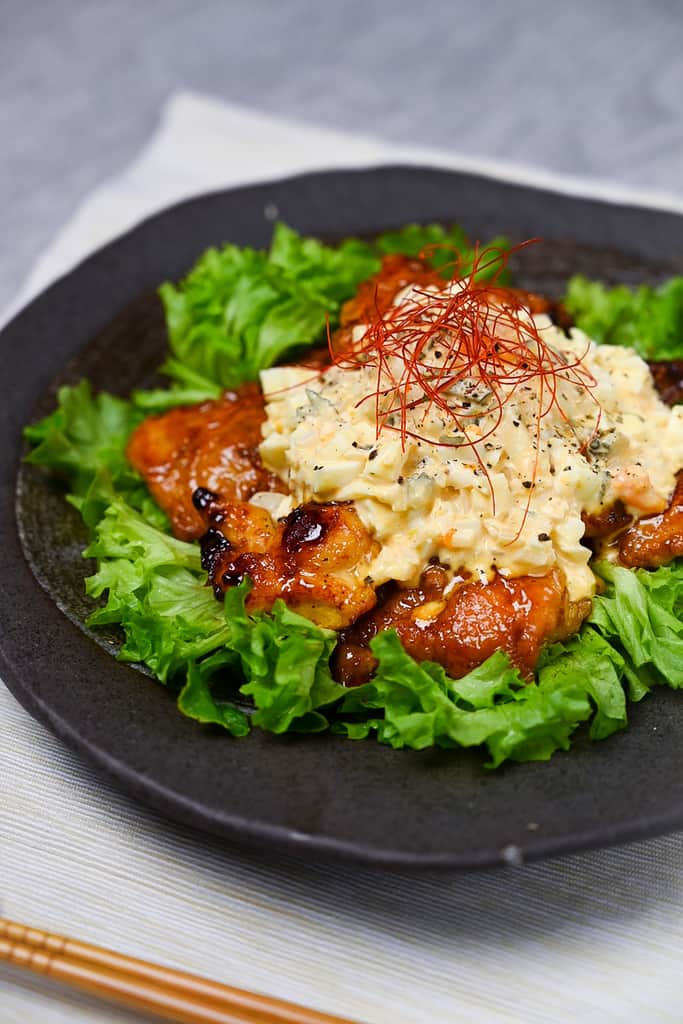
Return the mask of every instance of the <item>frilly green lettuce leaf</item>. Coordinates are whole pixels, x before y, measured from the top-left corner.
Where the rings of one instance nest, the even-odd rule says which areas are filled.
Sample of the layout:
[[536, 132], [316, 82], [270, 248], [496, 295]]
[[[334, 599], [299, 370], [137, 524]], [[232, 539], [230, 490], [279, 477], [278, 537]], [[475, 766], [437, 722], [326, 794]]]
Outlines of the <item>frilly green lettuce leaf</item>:
[[123, 660], [145, 663], [163, 682], [184, 671], [188, 663], [209, 654], [225, 643], [229, 633], [221, 608], [206, 585], [205, 574], [201, 568], [198, 546], [177, 540], [149, 522], [126, 502], [114, 499], [95, 529], [94, 538], [83, 555], [98, 559], [98, 571], [86, 580], [86, 592], [96, 600], [106, 593], [106, 603], [94, 611], [88, 621], [88, 625], [121, 624], [127, 637], [118, 656]]
[[319, 709], [327, 707], [340, 699], [346, 691], [332, 679], [328, 660], [336, 643], [336, 633], [317, 626], [307, 619], [291, 610], [280, 600], [276, 601], [271, 612], [249, 615], [244, 608], [248, 586], [242, 585], [227, 591], [225, 598], [225, 616], [230, 629], [229, 648], [239, 655], [246, 682], [241, 688], [241, 693], [252, 697], [257, 710], [252, 719], [253, 724], [276, 733], [288, 731], [311, 732], [327, 729], [328, 721]]
[[643, 358], [656, 360], [679, 359], [683, 357], [683, 277], [674, 277], [656, 288], [643, 285], [634, 289], [621, 286], [610, 288], [601, 283], [589, 280], [579, 274], [570, 279], [563, 302], [578, 327], [599, 343], [623, 345], [634, 348]]
[[363, 738], [375, 731], [379, 740], [396, 748], [456, 747], [486, 746], [490, 755], [489, 767], [496, 767], [507, 759], [519, 761], [546, 760], [556, 749], [568, 749], [571, 735], [580, 723], [595, 715], [593, 738], [602, 738], [626, 724], [625, 700], [618, 673], [622, 659], [594, 632], [569, 645], [557, 645], [548, 652], [536, 682], [525, 681], [501, 651], [459, 680], [450, 679], [440, 665], [427, 662], [419, 664], [406, 653], [394, 631], [387, 631], [374, 638], [370, 646], [379, 663], [372, 681], [349, 692], [342, 703], [334, 729], [352, 738]]
[[675, 689], [683, 687], [683, 622], [675, 613], [683, 603], [683, 569], [679, 561], [655, 570], [633, 570], [603, 562], [595, 566], [594, 570], [607, 584], [606, 593], [594, 599], [590, 622], [615, 648], [624, 653], [624, 671], [629, 684], [631, 700], [639, 700], [654, 684], [663, 684]]
[[244, 381], [255, 379], [259, 370], [272, 365], [288, 353], [322, 339], [328, 315], [333, 321], [341, 302], [353, 294], [358, 284], [378, 269], [378, 259], [367, 244], [350, 241], [333, 248], [303, 237], [283, 224], [276, 225], [270, 253], [229, 245], [207, 251], [181, 283], [161, 285], [160, 294], [165, 309], [171, 355], [161, 369], [182, 386], [233, 388]]
[[213, 659], [204, 659], [201, 663], [191, 662], [188, 667], [186, 682], [178, 697], [178, 708], [185, 715], [203, 724], [213, 724], [223, 727], [234, 736], [238, 737], [248, 735], [250, 728], [248, 717], [230, 702], [217, 699], [211, 682], [218, 667], [224, 668], [222, 657], [219, 664]]
[[125, 446], [130, 433], [144, 417], [129, 401], [104, 393], [93, 395], [90, 383], [84, 380], [74, 386], [66, 386], [59, 389], [57, 409], [42, 420], [25, 428], [25, 436], [32, 446], [26, 460], [35, 465], [44, 466], [67, 480], [72, 494], [77, 497], [84, 496], [97, 475], [105, 471], [118, 487], [126, 489], [139, 484], [139, 479], [125, 459]]
[[214, 677], [221, 671], [238, 668], [238, 659], [226, 646], [231, 632], [221, 607], [206, 584], [200, 564], [198, 547], [175, 539], [148, 521], [123, 501], [114, 499], [95, 529], [95, 537], [83, 555], [98, 558], [98, 571], [86, 580], [86, 592], [96, 600], [106, 594], [106, 602], [95, 610], [88, 619], [89, 626], [117, 623], [124, 629], [125, 637], [118, 656], [122, 661], [145, 664], [162, 681], [181, 686], [178, 700], [181, 711], [201, 722], [214, 722], [238, 737], [250, 731], [247, 716], [229, 701], [217, 701], [212, 692]]
[[[411, 225], [368, 242], [349, 238], [333, 248], [301, 235], [281, 222], [277, 223], [269, 253], [229, 245], [206, 251], [184, 280], [177, 284], [165, 283], [159, 290], [165, 310], [171, 352], [161, 370], [174, 380], [170, 390], [149, 392], [135, 398], [139, 407], [159, 411], [193, 394], [211, 398], [211, 388], [232, 388], [257, 377], [259, 371], [324, 339], [327, 321], [334, 327], [341, 304], [354, 294], [359, 284], [380, 269], [382, 255], [398, 252], [415, 257], [423, 253], [445, 274], [452, 272], [455, 248], [463, 274], [469, 272], [475, 254], [461, 228]], [[494, 254], [477, 275], [481, 280], [491, 277], [501, 266]], [[507, 240], [498, 238], [488, 245], [503, 249]]]
[[509, 240], [503, 236], [498, 236], [475, 249], [461, 227], [454, 225], [446, 228], [437, 224], [420, 225], [410, 224], [396, 231], [384, 233], [374, 243], [381, 255], [396, 253], [416, 257], [423, 256], [428, 258], [432, 265], [446, 277], [450, 277], [455, 270], [454, 257], [458, 259], [458, 271], [465, 277], [472, 269], [476, 252], [488, 251], [488, 255], [475, 277], [480, 281], [490, 280], [495, 274], [500, 285], [510, 283], [510, 275], [502, 260], [496, 257], [496, 250], [501, 251], [509, 247]]

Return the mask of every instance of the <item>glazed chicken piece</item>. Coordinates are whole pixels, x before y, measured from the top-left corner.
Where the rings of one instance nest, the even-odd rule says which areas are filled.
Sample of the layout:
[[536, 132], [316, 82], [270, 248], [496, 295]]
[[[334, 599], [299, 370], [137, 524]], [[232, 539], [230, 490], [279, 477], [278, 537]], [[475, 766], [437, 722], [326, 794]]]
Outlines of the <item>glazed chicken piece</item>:
[[652, 374], [655, 386], [663, 402], [671, 406], [675, 405], [683, 401], [683, 360], [670, 360], [666, 361], [648, 361], [648, 365]]
[[446, 597], [443, 592], [450, 578], [443, 567], [434, 564], [424, 571], [418, 588], [387, 587], [387, 596], [373, 609], [342, 633], [335, 655], [335, 675], [344, 684], [353, 686], [365, 682], [374, 670], [375, 660], [369, 648], [369, 641], [382, 630], [392, 628], [396, 630], [405, 649], [419, 660], [431, 660], [440, 663], [450, 675], [458, 679], [498, 650], [504, 650], [524, 675], [531, 676], [542, 644], [562, 639], [576, 632], [590, 609], [591, 601], [569, 602], [562, 575], [558, 571], [542, 577], [522, 577], [510, 579], [497, 575], [488, 583], [462, 581]]
[[381, 269], [376, 275], [361, 283], [355, 295], [342, 305], [340, 313], [340, 325], [333, 337], [333, 349], [340, 352], [351, 344], [353, 327], [360, 324], [366, 324], [375, 319], [378, 312], [382, 313], [389, 309], [398, 293], [409, 285], [425, 286], [430, 284], [441, 288], [445, 285], [444, 278], [426, 263], [417, 259], [411, 259], [402, 255], [395, 254], [383, 257]]
[[[425, 261], [396, 254], [384, 256], [380, 272], [360, 284], [356, 295], [341, 306], [340, 325], [333, 338], [333, 347], [336, 352], [350, 346], [353, 326], [369, 323], [379, 313], [387, 311], [400, 291], [410, 285], [421, 287], [432, 285], [441, 290], [447, 282], [445, 278]], [[519, 304], [527, 307], [532, 314], [547, 314], [562, 327], [570, 323], [566, 311], [561, 304], [536, 293], [517, 288], [505, 289]]]
[[224, 503], [214, 495], [200, 489], [194, 497], [196, 507], [202, 510], [208, 528], [201, 540], [202, 562], [217, 597], [222, 598], [226, 588], [240, 584], [247, 575], [253, 585], [246, 602], [248, 610], [269, 609], [281, 597], [289, 607], [322, 626], [338, 629], [348, 625], [375, 605], [376, 592], [366, 579], [369, 562], [376, 555], [378, 548], [351, 505], [346, 503], [311, 504], [301, 506], [277, 523], [266, 509], [243, 502]]
[[248, 501], [254, 493], [261, 491], [286, 491], [285, 485], [262, 465], [258, 450], [261, 439], [261, 425], [265, 419], [264, 402], [259, 385], [255, 383], [245, 385], [235, 392], [226, 392], [220, 399], [195, 406], [174, 409], [164, 415], [149, 417], [133, 432], [127, 451], [128, 460], [142, 475], [156, 501], [169, 516], [175, 536], [187, 540], [197, 539], [205, 530], [205, 523], [192, 502], [192, 494], [200, 487], [220, 494], [225, 501]]
[[665, 511], [659, 514], [642, 518], [624, 532], [618, 539], [618, 553], [621, 564], [630, 567], [654, 568], [683, 555], [683, 473], [678, 476], [677, 483], [671, 503]]
[[633, 518], [626, 510], [622, 502], [618, 501], [594, 514], [583, 513], [582, 517], [585, 528], [585, 536], [588, 540], [607, 538], [615, 535], [621, 532], [632, 523]]

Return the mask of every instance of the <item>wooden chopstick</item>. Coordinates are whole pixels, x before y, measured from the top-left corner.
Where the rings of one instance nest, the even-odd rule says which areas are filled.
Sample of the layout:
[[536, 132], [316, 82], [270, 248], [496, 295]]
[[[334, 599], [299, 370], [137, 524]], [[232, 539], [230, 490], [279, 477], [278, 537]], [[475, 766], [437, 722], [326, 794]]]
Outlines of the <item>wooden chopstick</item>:
[[0, 959], [127, 1007], [180, 1024], [353, 1024], [353, 1022], [305, 1008], [277, 999], [239, 989], [107, 950], [103, 948], [43, 931], [0, 918]]

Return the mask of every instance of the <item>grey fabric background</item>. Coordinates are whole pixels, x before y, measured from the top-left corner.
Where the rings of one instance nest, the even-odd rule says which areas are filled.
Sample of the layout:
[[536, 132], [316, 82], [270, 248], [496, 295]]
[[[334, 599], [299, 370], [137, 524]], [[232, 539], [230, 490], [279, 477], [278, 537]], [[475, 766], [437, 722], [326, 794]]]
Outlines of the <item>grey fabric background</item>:
[[678, 0], [514, 0], [421, 0], [285, 0], [0, 0], [0, 308], [11, 300], [36, 255], [87, 192], [104, 177], [124, 167], [153, 130], [162, 101], [177, 88], [190, 87], [263, 110], [406, 142], [417, 142], [666, 190], [683, 191], [683, 7]]

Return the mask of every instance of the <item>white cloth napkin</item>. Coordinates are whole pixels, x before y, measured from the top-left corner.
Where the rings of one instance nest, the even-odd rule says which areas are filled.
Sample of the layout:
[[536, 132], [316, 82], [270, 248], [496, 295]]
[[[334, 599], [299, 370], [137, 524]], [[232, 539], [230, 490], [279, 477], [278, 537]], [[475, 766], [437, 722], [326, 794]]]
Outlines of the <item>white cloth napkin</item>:
[[[677, 1022], [683, 1021], [683, 834], [535, 865], [471, 874], [432, 876], [388, 873], [240, 850], [168, 822], [122, 796], [25, 713], [0, 686], [0, 913], [14, 918], [372, 1024], [534, 1024]], [[683, 210], [683, 201], [421, 150], [417, 151], [274, 119], [183, 93], [166, 104], [159, 130], [132, 167], [91, 195], [36, 265], [19, 302], [25, 300], [96, 247], [168, 203], [205, 190], [324, 167], [357, 166], [386, 161], [436, 163], [571, 192]], [[133, 1021], [128, 1014], [7, 971], [0, 976], [1, 1024], [71, 1024]]]

